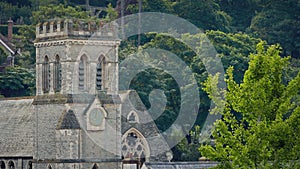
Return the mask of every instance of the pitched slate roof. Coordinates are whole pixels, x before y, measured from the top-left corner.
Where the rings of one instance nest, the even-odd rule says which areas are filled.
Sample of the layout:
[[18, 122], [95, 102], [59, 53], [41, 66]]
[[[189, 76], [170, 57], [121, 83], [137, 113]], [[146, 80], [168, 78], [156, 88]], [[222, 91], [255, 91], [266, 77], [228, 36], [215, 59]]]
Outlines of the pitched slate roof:
[[61, 116], [58, 122], [57, 128], [58, 130], [63, 129], [80, 129], [80, 125], [73, 110], [67, 110], [69, 111], [65, 111]]
[[[143, 136], [146, 140], [149, 145], [150, 151], [150, 160], [153, 161], [166, 161], [165, 153], [163, 152], [170, 150], [170, 148], [167, 142], [159, 131], [153, 119], [147, 110], [140, 98], [137, 92], [133, 90], [128, 90], [124, 91], [119, 91], [120, 96], [122, 104], [121, 131], [123, 137], [125, 133], [133, 128], [139, 131]], [[133, 111], [137, 114], [139, 121], [138, 123], [130, 123], [127, 119], [128, 114], [132, 111]]]
[[4, 100], [0, 101], [0, 156], [7, 156], [11, 157], [18, 156], [33, 156], [34, 140], [34, 127], [35, 123], [34, 118], [34, 112], [32, 104], [33, 99], [22, 99], [20, 100]]
[[17, 53], [15, 52], [16, 50], [15, 46], [11, 43], [9, 41], [7, 38], [8, 37], [6, 37], [1, 34], [0, 35], [0, 45], [2, 45], [7, 51], [13, 55], [14, 55]]

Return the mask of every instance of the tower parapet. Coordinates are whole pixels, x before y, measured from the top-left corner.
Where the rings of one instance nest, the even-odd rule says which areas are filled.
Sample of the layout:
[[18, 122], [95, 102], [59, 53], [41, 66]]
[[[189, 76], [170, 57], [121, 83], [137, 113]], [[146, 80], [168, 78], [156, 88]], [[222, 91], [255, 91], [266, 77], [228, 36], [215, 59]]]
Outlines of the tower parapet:
[[63, 94], [94, 94], [100, 91], [108, 94], [115, 95], [118, 93], [118, 47], [120, 43], [117, 32], [117, 24], [113, 23], [109, 23], [90, 21], [66, 19], [67, 20], [53, 20], [49, 22], [40, 23], [36, 27], [36, 39], [34, 44], [36, 48], [36, 68], [37, 76], [36, 81], [37, 91], [37, 95], [52, 94], [58, 93]]
[[54, 20], [46, 22], [43, 22], [36, 25], [36, 42], [45, 41], [49, 40], [49, 38], [60, 39], [64, 39], [69, 38], [76, 37], [76, 39], [80, 38], [84, 39], [93, 37], [98, 38], [113, 39], [117, 38], [117, 25], [114, 23], [106, 23], [102, 21], [97, 22], [95, 21], [89, 21], [77, 19], [67, 19], [63, 20]]

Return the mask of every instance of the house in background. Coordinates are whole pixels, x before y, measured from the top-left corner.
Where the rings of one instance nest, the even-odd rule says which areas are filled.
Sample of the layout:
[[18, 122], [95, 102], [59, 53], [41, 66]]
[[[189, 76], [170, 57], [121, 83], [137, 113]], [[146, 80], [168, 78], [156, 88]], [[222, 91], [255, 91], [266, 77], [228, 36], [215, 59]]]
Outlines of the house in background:
[[0, 53], [1, 55], [5, 54], [5, 56], [0, 56], [2, 59], [2, 64], [0, 61], [0, 71], [2, 71], [6, 68], [4, 67], [13, 66], [14, 66], [14, 61], [15, 57], [20, 56], [21, 54], [20, 49], [17, 49], [15, 45], [12, 43], [13, 35], [13, 20], [9, 19], [11, 20], [8, 20], [8, 27], [7, 37], [1, 34], [0, 35], [0, 49], [2, 52]]

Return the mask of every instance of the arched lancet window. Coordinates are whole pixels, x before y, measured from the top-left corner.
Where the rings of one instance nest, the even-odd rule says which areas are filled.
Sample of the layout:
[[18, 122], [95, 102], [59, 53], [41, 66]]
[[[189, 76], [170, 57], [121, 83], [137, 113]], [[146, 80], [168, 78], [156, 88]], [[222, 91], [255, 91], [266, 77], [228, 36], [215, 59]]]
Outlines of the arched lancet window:
[[150, 153], [149, 151], [149, 147], [146, 140], [141, 133], [134, 129], [131, 129], [124, 134], [122, 138], [122, 155], [125, 160], [134, 160], [143, 162], [146, 161], [146, 160]]
[[45, 93], [49, 92], [50, 86], [50, 66], [48, 56], [45, 56], [43, 64], [42, 73], [42, 82], [43, 92]]
[[98, 165], [96, 164], [94, 164], [92, 168], [93, 169], [99, 169]]
[[29, 161], [27, 165], [27, 169], [32, 169], [32, 161]]
[[87, 79], [86, 81], [87, 75], [87, 59], [86, 55], [82, 55], [84, 56], [81, 56], [79, 64], [79, 87], [78, 85], [79, 90], [85, 90], [86, 88], [86, 83]]
[[9, 169], [15, 169], [15, 165], [13, 161], [9, 161], [8, 165]]
[[54, 89], [55, 92], [59, 92], [61, 88], [61, 67], [60, 58], [57, 54], [56, 56], [53, 69], [53, 74], [54, 86], [53, 85]]
[[46, 169], [52, 169], [52, 167], [49, 163]]
[[98, 60], [96, 71], [96, 89], [98, 90], [102, 90], [103, 86], [103, 79], [104, 63], [105, 59], [103, 55], [101, 55]]
[[139, 121], [139, 119], [137, 113], [133, 111], [132, 111], [128, 114], [127, 119], [129, 123], [138, 123]]
[[4, 161], [0, 161], [0, 165], [1, 169], [6, 169], [5, 162]]

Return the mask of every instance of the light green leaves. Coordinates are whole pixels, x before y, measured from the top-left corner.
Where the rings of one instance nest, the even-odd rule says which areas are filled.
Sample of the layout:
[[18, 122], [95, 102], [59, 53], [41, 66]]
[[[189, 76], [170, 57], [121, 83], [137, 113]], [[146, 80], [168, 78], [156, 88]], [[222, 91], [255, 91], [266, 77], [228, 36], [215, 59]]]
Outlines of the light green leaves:
[[284, 58], [280, 57], [280, 51], [277, 45], [267, 46], [263, 41], [257, 45], [257, 52], [250, 55], [249, 69], [245, 72], [244, 78], [241, 84], [236, 83], [233, 77], [233, 66], [227, 70], [227, 76], [226, 81], [227, 85], [227, 89], [225, 97], [225, 109], [220, 111], [220, 94], [213, 89], [218, 85], [217, 82], [218, 75], [214, 76], [210, 76], [204, 84], [204, 89], [215, 103], [216, 108], [211, 110], [212, 113], [221, 113], [223, 118], [215, 123], [215, 130], [213, 134], [215, 145], [206, 145], [199, 148], [202, 155], [210, 159], [221, 162], [219, 168], [292, 168], [299, 167], [300, 127], [299, 100], [300, 84], [300, 73], [293, 79], [288, 84], [284, 84], [282, 80], [283, 71], [288, 63], [288, 57]]

